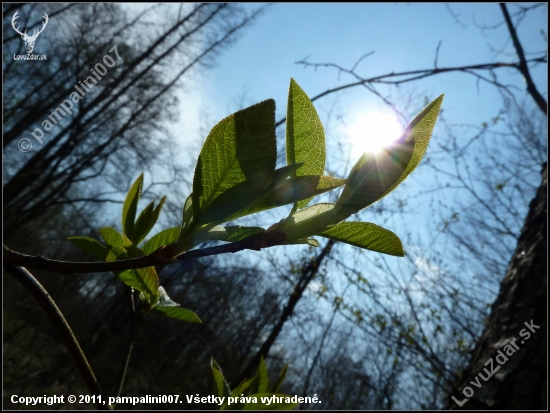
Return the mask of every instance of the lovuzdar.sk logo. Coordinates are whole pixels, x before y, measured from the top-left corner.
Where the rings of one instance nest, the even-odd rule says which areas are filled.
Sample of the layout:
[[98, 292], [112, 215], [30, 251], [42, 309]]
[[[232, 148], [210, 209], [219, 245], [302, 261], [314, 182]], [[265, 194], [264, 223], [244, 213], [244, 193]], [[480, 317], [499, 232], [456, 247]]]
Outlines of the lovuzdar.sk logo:
[[48, 23], [49, 19], [48, 15], [45, 12], [43, 18], [45, 19], [42, 23], [42, 28], [39, 30], [34, 28], [32, 36], [27, 34], [27, 29], [23, 32], [19, 31], [19, 26], [16, 26], [16, 21], [19, 17], [18, 15], [19, 11], [16, 11], [12, 19], [12, 26], [16, 33], [20, 35], [24, 42], [27, 55], [14, 55], [14, 60], [47, 60], [46, 55], [33, 55], [32, 53], [34, 49], [36, 41], [38, 37], [43, 31]]

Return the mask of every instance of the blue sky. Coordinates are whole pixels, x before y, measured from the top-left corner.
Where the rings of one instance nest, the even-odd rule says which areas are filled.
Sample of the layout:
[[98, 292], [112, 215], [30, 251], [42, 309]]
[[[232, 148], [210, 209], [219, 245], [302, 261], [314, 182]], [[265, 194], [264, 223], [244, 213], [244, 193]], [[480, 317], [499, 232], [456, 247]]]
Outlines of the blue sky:
[[[208, 130], [221, 119], [239, 108], [239, 104], [250, 105], [272, 97], [277, 102], [277, 120], [284, 115], [289, 81], [292, 76], [310, 97], [354, 80], [350, 75], [341, 74], [339, 81], [337, 70], [328, 68], [308, 69], [294, 63], [309, 56], [308, 62], [335, 63], [349, 69], [364, 54], [374, 51], [372, 55], [364, 59], [355, 71], [364, 78], [393, 72], [433, 68], [437, 45], [441, 42], [437, 67], [449, 67], [500, 61], [515, 61], [515, 55], [506, 27], [502, 25], [495, 29], [481, 30], [481, 26], [492, 26], [504, 19], [497, 3], [472, 4], [452, 3], [451, 9], [463, 25], [459, 25], [443, 3], [427, 4], [354, 3], [346, 4], [285, 3], [270, 5], [234, 46], [222, 54], [214, 69], [206, 70], [197, 78], [191, 93], [183, 98], [181, 123], [176, 128], [197, 131], [202, 117], [202, 127]], [[451, 73], [434, 76], [403, 85], [398, 89], [381, 86], [378, 90], [385, 94], [392, 91], [390, 96], [398, 103], [400, 94], [416, 93], [419, 98], [425, 95], [432, 99], [444, 92], [445, 98], [443, 109], [453, 122], [480, 124], [496, 115], [501, 98], [492, 85], [480, 83], [478, 92], [476, 78], [463, 73]], [[326, 122], [328, 110], [336, 108], [342, 122], [336, 127], [357, 125], [358, 118], [376, 110], [388, 111], [379, 98], [362, 88], [354, 88], [320, 99], [315, 103], [322, 121]], [[539, 31], [546, 26], [546, 8], [541, 7], [522, 22], [518, 33], [527, 51], [546, 51], [546, 44]], [[522, 91], [521, 77], [512, 68], [497, 71], [502, 82], [516, 84]], [[542, 65], [532, 71], [540, 89], [546, 93], [546, 67]], [[342, 140], [349, 138], [350, 128], [331, 130]], [[419, 101], [416, 108], [401, 108], [411, 116], [423, 107]], [[246, 4], [250, 11], [261, 4]], [[197, 146], [191, 153], [195, 157], [201, 147]], [[517, 9], [509, 6], [510, 13]]]
[[[205, 99], [209, 103], [222, 108], [245, 91], [252, 104], [271, 97], [276, 99], [279, 111], [283, 110], [290, 77], [294, 77], [310, 96], [353, 79], [342, 76], [339, 83], [335, 69], [305, 69], [294, 62], [309, 56], [309, 62], [333, 62], [349, 68], [364, 54], [373, 51], [373, 55], [364, 59], [357, 71], [365, 77], [387, 73], [433, 67], [437, 45], [441, 40], [438, 67], [446, 67], [489, 62], [496, 60], [511, 61], [515, 56], [497, 56], [489, 47], [500, 48], [504, 46], [504, 52], [513, 52], [505, 26], [483, 32], [474, 26], [473, 19], [479, 24], [492, 25], [503, 20], [498, 4], [452, 4], [452, 9], [468, 27], [464, 28], [456, 23], [444, 4], [357, 4], [273, 4], [235, 45], [221, 57], [216, 68], [206, 72], [200, 86]], [[446, 93], [445, 109], [464, 119], [480, 121], [492, 114], [479, 109], [489, 106], [485, 99], [493, 99], [493, 87], [482, 85], [478, 98], [474, 78], [464, 74], [449, 74], [429, 78], [413, 85], [435, 95]], [[538, 30], [545, 25], [545, 13], [539, 8], [539, 20], [524, 21], [520, 28], [520, 37], [527, 49], [543, 51], [547, 48]], [[363, 91], [353, 99], [356, 105], [379, 104], [377, 99]], [[541, 67], [535, 75], [544, 79], [545, 68]]]
[[[511, 62], [517, 59], [506, 27], [502, 25], [494, 29], [481, 29], [502, 22], [502, 13], [497, 3], [452, 3], [451, 10], [461, 20], [459, 25], [444, 4], [391, 4], [385, 3], [309, 4], [272, 4], [234, 45], [220, 56], [215, 67], [198, 74], [188, 92], [181, 97], [181, 121], [171, 129], [182, 147], [180, 160], [186, 159], [192, 168], [207, 133], [214, 124], [239, 109], [273, 97], [277, 104], [277, 120], [284, 116], [290, 77], [294, 78], [310, 97], [354, 80], [329, 68], [305, 69], [294, 62], [309, 56], [309, 62], [334, 63], [349, 69], [364, 54], [374, 51], [355, 70], [360, 76], [369, 77], [388, 73], [433, 68], [437, 48], [440, 43], [438, 62], [440, 68], [495, 62]], [[456, 262], [452, 242], [434, 230], [440, 216], [433, 205], [442, 200], [459, 209], [462, 194], [439, 191], [433, 199], [414, 197], [424, 185], [436, 186], [428, 168], [421, 167], [387, 199], [405, 199], [408, 203], [402, 214], [377, 214], [374, 207], [361, 212], [361, 220], [375, 223], [395, 232], [402, 239], [406, 255], [415, 263], [407, 266], [407, 260], [341, 245], [337, 257], [362, 272], [379, 291], [396, 291], [384, 287], [395, 284], [397, 280], [382, 277], [385, 268], [395, 269], [398, 277], [412, 280], [420, 269], [414, 287], [426, 285], [414, 298], [432, 300], [423, 293], [451, 274], [456, 275], [458, 287], [476, 286], [475, 291], [467, 292], [481, 303], [492, 302], [498, 283], [491, 283], [489, 292], [474, 278], [482, 272], [469, 263]], [[424, 107], [423, 96], [433, 99], [444, 93], [443, 112], [450, 123], [480, 125], [494, 117], [502, 106], [502, 99], [494, 86], [477, 82], [473, 76], [461, 72], [434, 76], [396, 88], [381, 87], [377, 89], [400, 105], [410, 93], [416, 100], [401, 109], [412, 117]], [[363, 88], [354, 88], [316, 101], [315, 105], [326, 128], [329, 162], [333, 161], [330, 150], [349, 137], [347, 133], [361, 134], [360, 120], [377, 111], [387, 113], [387, 108], [380, 99]], [[527, 52], [546, 52], [547, 44], [539, 29], [546, 28], [547, 7], [541, 7], [524, 20], [519, 29], [519, 37]], [[364, 310], [371, 305], [364, 295], [347, 291], [348, 283], [342, 276], [343, 271], [333, 261], [327, 268], [332, 295], [346, 296], [346, 301]], [[268, 257], [285, 266], [287, 257], [294, 258], [304, 253], [306, 247], [289, 246], [238, 255], [250, 262], [260, 262]], [[511, 69], [497, 70], [500, 82], [517, 86], [517, 97], [525, 96], [521, 75]], [[547, 97], [547, 66], [542, 65], [531, 72], [540, 91]], [[427, 155], [448, 138], [437, 124]], [[319, 300], [319, 307], [327, 317], [331, 314], [332, 302]], [[284, 217], [288, 211], [273, 210], [271, 224]], [[397, 309], [402, 303], [397, 296], [385, 296]], [[361, 155], [356, 149], [348, 156], [353, 164]], [[308, 293], [313, 294], [320, 284], [316, 279]], [[307, 332], [313, 338], [317, 325]], [[365, 139], [371, 138], [365, 125]], [[272, 269], [266, 274], [275, 280]], [[249, 10], [259, 6], [245, 4]], [[509, 6], [510, 13], [517, 8]], [[383, 266], [377, 267], [379, 258]]]
[[[197, 73], [180, 97], [180, 120], [170, 129], [180, 146], [174, 149], [178, 163], [194, 168], [198, 154], [208, 132], [217, 122], [237, 110], [269, 98], [275, 99], [277, 106], [277, 119], [284, 117], [290, 78], [294, 78], [311, 98], [324, 91], [355, 81], [352, 77], [331, 68], [305, 68], [294, 63], [307, 57], [309, 62], [337, 64], [350, 69], [360, 57], [372, 51], [356, 68], [356, 73], [365, 78], [389, 73], [433, 68], [439, 43], [438, 68], [445, 68], [495, 62], [512, 62], [517, 60], [499, 5], [495, 3], [452, 3], [450, 9], [443, 3], [355, 3], [345, 4], [285, 3], [270, 5], [238, 41], [219, 56], [214, 67]], [[396, 87], [380, 85], [378, 91], [387, 96], [412, 118], [425, 106], [424, 98], [434, 99], [441, 94], [445, 94], [442, 110], [448, 123], [481, 125], [495, 117], [502, 106], [502, 98], [493, 85], [477, 81], [473, 75], [455, 72], [428, 77]], [[316, 100], [315, 105], [327, 132], [328, 166], [343, 160], [348, 168], [337, 167], [336, 175], [345, 177], [362, 151], [349, 145], [345, 146], [346, 153], [336, 151], [340, 142], [372, 139], [384, 132], [384, 124], [375, 131], [369, 128], [379, 113], [390, 114], [390, 110], [378, 97], [360, 86]], [[428, 221], [434, 221], [420, 199], [415, 206], [410, 196], [425, 187], [436, 186], [433, 176], [422, 165], [392, 196], [405, 198], [409, 203], [407, 212], [416, 214], [414, 220], [406, 223], [408, 230], [418, 233], [429, 231]], [[547, 26], [547, 5], [528, 14], [518, 27], [519, 37], [527, 53], [536, 52], [538, 57], [547, 50], [547, 43], [540, 31]], [[500, 82], [517, 87], [514, 92], [520, 98], [526, 95], [521, 75], [513, 68], [495, 70]], [[546, 64], [530, 70], [539, 89], [546, 97], [547, 85]], [[449, 139], [438, 121], [426, 157], [441, 143], [447, 143]], [[399, 224], [372, 220], [400, 233]], [[460, 199], [461, 193], [445, 194], [450, 204]], [[250, 11], [260, 7], [260, 3], [241, 5]], [[369, 207], [361, 218], [370, 221], [372, 213]], [[276, 210], [274, 219], [280, 220], [286, 213]], [[511, 14], [518, 10], [515, 5], [507, 5]], [[463, 139], [468, 139], [474, 132], [462, 132]], [[143, 4], [133, 4], [134, 9], [148, 7]], [[395, 129], [396, 124], [388, 125], [387, 130]], [[414, 99], [406, 104], [410, 95]]]
[[[308, 56], [308, 62], [334, 63], [350, 69], [363, 54], [375, 51], [357, 66], [356, 72], [364, 78], [394, 72], [433, 68], [439, 42], [438, 68], [496, 62], [515, 62], [516, 57], [507, 28], [502, 24], [494, 29], [485, 29], [503, 21], [502, 13], [497, 3], [454, 3], [450, 6], [459, 23], [443, 3], [427, 4], [354, 3], [346, 4], [272, 4], [233, 46], [220, 56], [215, 67], [197, 76], [191, 93], [182, 97], [181, 123], [174, 127], [174, 134], [182, 137], [181, 130], [186, 131], [181, 143], [193, 165], [201, 144], [186, 137], [205, 139], [205, 133], [221, 119], [238, 109], [240, 105], [248, 106], [272, 97], [277, 102], [277, 120], [284, 116], [290, 77], [294, 78], [311, 98], [327, 89], [355, 81], [351, 76], [342, 74], [338, 80], [338, 71], [330, 68], [305, 68], [294, 63]], [[497, 115], [502, 99], [494, 86], [476, 80], [473, 76], [463, 73], [448, 73], [405, 84], [398, 88], [381, 86], [377, 89], [399, 104], [411, 93], [416, 99], [411, 106], [399, 108], [413, 117], [424, 106], [423, 97], [433, 98], [445, 93], [442, 109], [451, 123], [480, 125]], [[315, 104], [326, 129], [329, 161], [331, 147], [350, 139], [350, 133], [360, 134], [365, 129], [365, 139], [371, 139], [373, 133], [361, 121], [373, 113], [390, 111], [379, 98], [360, 86], [319, 99]], [[520, 24], [518, 32], [526, 52], [545, 52], [547, 45], [539, 30], [546, 27], [546, 7], [539, 7]], [[514, 69], [501, 69], [496, 72], [502, 83], [516, 85], [518, 97], [525, 95], [521, 76]], [[546, 65], [541, 65], [531, 71], [540, 90], [546, 95]], [[427, 156], [437, 143], [447, 138], [436, 129]], [[348, 162], [354, 163], [361, 153], [356, 150], [349, 155]], [[411, 180], [426, 179], [418, 173]], [[246, 4], [249, 11], [260, 6]], [[510, 14], [518, 9], [509, 4]], [[203, 128], [200, 136], [199, 125]]]

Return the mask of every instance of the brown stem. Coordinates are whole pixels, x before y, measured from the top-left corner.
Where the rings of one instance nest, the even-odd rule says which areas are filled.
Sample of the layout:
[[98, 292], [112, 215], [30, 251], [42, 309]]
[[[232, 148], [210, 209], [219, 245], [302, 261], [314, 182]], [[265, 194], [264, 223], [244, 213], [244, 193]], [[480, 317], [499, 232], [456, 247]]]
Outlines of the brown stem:
[[116, 390], [115, 397], [119, 397], [121, 395], [126, 375], [133, 348], [135, 331], [137, 320], [136, 308], [135, 307], [134, 292], [133, 288], [130, 287], [128, 288], [130, 305], [131, 314], [130, 331], [129, 335], [127, 352], [122, 364], [119, 383]]
[[[92, 395], [102, 398], [102, 393], [98, 382], [78, 342], [65, 318], [53, 299], [45, 289], [31, 273], [25, 268], [4, 264], [4, 269], [9, 273], [29, 291], [34, 297], [52, 322], [64, 341], [66, 346], [89, 390]], [[95, 403], [97, 410], [111, 410], [111, 406], [103, 404], [99, 400]], [[105, 403], [105, 398], [103, 395], [103, 400]]]
[[9, 265], [33, 268], [67, 274], [122, 271], [129, 269], [135, 269], [168, 264], [174, 262], [227, 253], [233, 253], [248, 249], [258, 251], [264, 248], [284, 243], [284, 234], [275, 232], [265, 232], [251, 237], [244, 240], [214, 247], [200, 249], [186, 252], [173, 259], [171, 258], [174, 244], [161, 248], [149, 255], [136, 258], [111, 262], [77, 262], [54, 260], [39, 256], [34, 256], [16, 252], [3, 245], [4, 263]]

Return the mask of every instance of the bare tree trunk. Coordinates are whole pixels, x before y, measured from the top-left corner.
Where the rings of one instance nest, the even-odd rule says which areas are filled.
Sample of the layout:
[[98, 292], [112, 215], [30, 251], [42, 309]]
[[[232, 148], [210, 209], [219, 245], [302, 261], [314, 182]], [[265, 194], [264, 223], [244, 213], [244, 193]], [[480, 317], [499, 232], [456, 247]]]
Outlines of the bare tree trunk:
[[547, 409], [547, 209], [547, 163], [543, 165], [542, 182], [535, 197], [532, 201], [515, 251], [501, 285], [499, 294], [486, 321], [485, 329], [473, 352], [471, 361], [454, 387], [449, 404], [450, 409]]

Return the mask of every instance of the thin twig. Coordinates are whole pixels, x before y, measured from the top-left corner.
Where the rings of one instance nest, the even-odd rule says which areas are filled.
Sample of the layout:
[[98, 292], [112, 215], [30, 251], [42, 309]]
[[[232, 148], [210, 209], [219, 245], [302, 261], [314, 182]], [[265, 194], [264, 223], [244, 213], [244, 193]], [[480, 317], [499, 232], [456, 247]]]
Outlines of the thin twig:
[[437, 64], [438, 60], [440, 47], [442, 43], [442, 41], [440, 40], [436, 49], [436, 53], [434, 63], [434, 68], [437, 68]]
[[467, 28], [468, 26], [468, 25], [464, 23], [459, 19], [460, 15], [460, 14], [453, 12], [453, 11], [448, 3], [445, 3], [446, 7], [448, 11], [454, 19], [456, 24], [460, 25], [463, 28]]
[[4, 264], [4, 269], [9, 273], [29, 291], [34, 297], [50, 319], [61, 336], [70, 354], [78, 368], [91, 394], [99, 397], [95, 405], [98, 410], [111, 410], [111, 406], [101, 403], [102, 395], [104, 403], [106, 400], [102, 394], [99, 384], [72, 330], [55, 302], [46, 290], [32, 274], [25, 268]]
[[278, 337], [286, 321], [292, 316], [295, 307], [301, 298], [306, 288], [318, 272], [320, 266], [325, 256], [329, 254], [336, 241], [330, 239], [314, 261], [310, 261], [309, 264], [302, 268], [301, 274], [277, 322], [272, 329], [269, 335], [262, 345], [257, 353], [250, 360], [245, 368], [241, 372], [238, 378], [234, 383], [235, 386], [250, 375], [258, 365], [261, 358], [267, 358], [270, 350], [275, 341]]
[[539, 92], [534, 83], [531, 77], [523, 49], [514, 26], [512, 22], [505, 3], [499, 3], [515, 48], [519, 59], [519, 63], [516, 67], [524, 76], [528, 92], [533, 98], [543, 113], [547, 115], [547, 103], [543, 96]]
[[[375, 83], [397, 85], [421, 79], [427, 77], [440, 74], [452, 72], [462, 72], [472, 74], [476, 70], [492, 70], [498, 68], [510, 67], [518, 69], [519, 62], [510, 63], [502, 62], [496, 62], [474, 65], [459, 66], [455, 67], [426, 69], [402, 72], [392, 72], [382, 75], [364, 79], [359, 77], [356, 73], [335, 64], [327, 63], [310, 63], [302, 60], [295, 63], [304, 65], [304, 67], [312, 66], [316, 68], [321, 66], [326, 67], [334, 67], [340, 71], [345, 72], [359, 79], [358, 81], [350, 83], [327, 90], [311, 98], [312, 102], [317, 100], [327, 95], [357, 86], [371, 83]], [[546, 55], [527, 60], [526, 63], [547, 63]], [[285, 117], [276, 122], [276, 128], [286, 122], [286, 117]]]
[[119, 383], [116, 390], [115, 397], [120, 397], [124, 383], [131, 355], [133, 348], [135, 332], [136, 325], [137, 319], [134, 296], [134, 289], [130, 287], [126, 290], [130, 292], [129, 293], [131, 315], [130, 330], [128, 342], [128, 348], [121, 368], [120, 377]]

